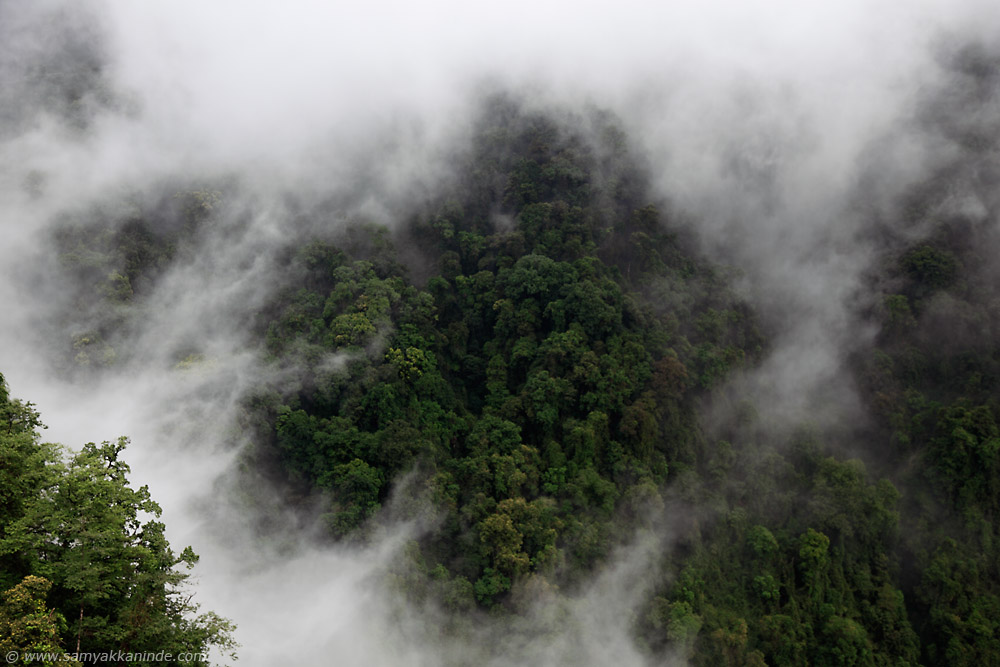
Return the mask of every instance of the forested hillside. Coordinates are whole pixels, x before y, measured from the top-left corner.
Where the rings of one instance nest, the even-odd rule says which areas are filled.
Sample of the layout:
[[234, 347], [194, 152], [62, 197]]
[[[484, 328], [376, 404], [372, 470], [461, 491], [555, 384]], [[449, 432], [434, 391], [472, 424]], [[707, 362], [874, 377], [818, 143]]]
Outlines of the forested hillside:
[[[259, 386], [246, 397], [246, 421], [258, 444], [246, 456], [264, 466], [280, 462], [278, 475], [304, 493], [329, 493], [327, 524], [335, 537], [361, 540], [402, 474], [415, 474], [442, 516], [440, 528], [421, 540], [415, 556], [458, 608], [507, 606], [514, 585], [536, 577], [557, 584], [577, 582], [664, 506], [661, 493], [670, 478], [693, 473], [709, 452], [697, 423], [694, 400], [761, 354], [763, 341], [749, 308], [728, 289], [727, 271], [696, 257], [653, 203], [620, 129], [605, 113], [565, 119], [523, 109], [517, 100], [501, 94], [488, 101], [455, 183], [395, 231], [362, 221], [322, 225], [322, 209], [304, 214], [303, 228], [323, 231], [278, 251], [282, 287], [252, 319], [259, 346], [280, 384]], [[62, 270], [74, 288], [75, 321], [91, 328], [63, 342], [65, 367], [93, 372], [128, 360], [127, 330], [165, 267], [191, 251], [201, 226], [227, 224], [216, 215], [237, 192], [193, 190], [142, 206], [99, 207], [68, 220], [55, 235]], [[419, 249], [419, 265], [428, 276], [416, 285], [395, 249], [399, 242]], [[197, 347], [176, 353], [179, 368], [205, 361]]]
[[418, 558], [458, 607], [507, 605], [513, 587], [537, 580], [559, 585], [580, 579], [664, 505], [659, 495], [669, 479], [697, 465], [705, 451], [692, 400], [761, 352], [761, 340], [747, 307], [729, 292], [722, 272], [684, 251], [657, 207], [643, 201], [643, 181], [630, 164], [619, 129], [599, 117], [592, 138], [501, 97], [490, 102], [453, 194], [412, 220], [402, 237], [418, 244], [437, 268], [423, 286], [412, 285], [393, 253], [389, 236], [375, 229], [357, 231], [367, 242], [315, 241], [292, 251], [288, 272], [299, 277], [262, 315], [261, 328], [273, 362], [305, 365], [298, 389], [267, 407], [269, 428], [261, 440], [275, 449], [291, 475], [332, 494], [329, 523], [334, 534], [348, 537], [377, 512], [401, 474], [415, 470], [444, 516], [439, 530], [421, 540]]
[[[448, 121], [422, 122], [379, 98], [364, 138], [334, 139], [296, 122], [242, 125], [259, 91], [239, 99], [239, 114], [190, 103], [209, 120], [176, 143], [143, 135], [146, 113], [160, 132], [189, 111], [142, 108], [142, 97], [118, 83], [131, 66], [104, 48], [102, 12], [61, 7], [22, 13], [0, 0], [0, 57], [0, 132], [0, 145], [19, 157], [0, 167], [0, 211], [7, 220], [0, 291], [7, 333], [0, 380], [0, 650], [46, 651], [68, 663], [84, 652], [170, 652], [187, 665], [234, 659], [240, 613], [256, 625], [243, 650], [255, 662], [436, 665], [585, 664], [774, 666], [1000, 665], [1000, 271], [995, 260], [1000, 243], [1000, 59], [984, 46], [939, 49], [926, 85], [912, 85], [890, 121], [869, 110], [841, 124], [811, 127], [837, 83], [805, 77], [824, 92], [811, 106], [780, 86], [738, 86], [717, 97], [682, 83], [607, 102], [486, 79]], [[130, 420], [149, 441], [47, 444], [35, 399], [64, 407], [81, 430]], [[218, 560], [202, 580], [194, 549], [172, 550], [163, 516], [180, 517]], [[213, 611], [199, 611], [195, 590], [215, 576]], [[163, 512], [149, 489], [131, 482], [166, 478]], [[14, 383], [15, 373], [45, 395], [36, 399]]]
[[[246, 465], [266, 468], [293, 503], [323, 498], [323, 522], [332, 539], [363, 543], [371, 537], [394, 493], [409, 498], [396, 504], [430, 503], [439, 518], [413, 542], [393, 584], [414, 603], [439, 605], [450, 613], [520, 614], [539, 594], [571, 596], [637, 532], [670, 523], [679, 534], [632, 625], [649, 656], [688, 651], [693, 664], [845, 665], [990, 664], [998, 656], [993, 517], [997, 494], [996, 360], [989, 257], [977, 256], [977, 221], [960, 218], [928, 224], [929, 234], [891, 251], [877, 280], [887, 291], [869, 317], [879, 318], [883, 334], [856, 368], [879, 424], [869, 429], [871, 460], [844, 457], [805, 422], [793, 435], [778, 435], [760, 424], [753, 401], [734, 406], [732, 424], [708, 437], [697, 408], [733, 373], [751, 369], [768, 347], [751, 307], [730, 288], [733, 271], [701, 259], [682, 226], [673, 224], [664, 202], [652, 202], [644, 175], [614, 119], [603, 113], [563, 116], [532, 110], [507, 95], [488, 100], [454, 182], [393, 230], [362, 219], [324, 226], [325, 207], [301, 212], [304, 237], [279, 249], [280, 287], [246, 322], [266, 365], [280, 381], [260, 383], [243, 398], [243, 428], [256, 443], [243, 454]], [[186, 190], [110, 217], [103, 208], [74, 219], [55, 234], [62, 265], [93, 328], [63, 343], [65, 365], [95, 372], [128, 357], [126, 330], [167, 267], [192, 249], [203, 225], [231, 224], [218, 214], [241, 195], [224, 187]], [[934, 216], [933, 190], [923, 184], [902, 204]], [[175, 353], [178, 369], [210, 361], [195, 347]], [[944, 317], [962, 318], [946, 346], [937, 337]], [[938, 179], [961, 179], [961, 163]]]

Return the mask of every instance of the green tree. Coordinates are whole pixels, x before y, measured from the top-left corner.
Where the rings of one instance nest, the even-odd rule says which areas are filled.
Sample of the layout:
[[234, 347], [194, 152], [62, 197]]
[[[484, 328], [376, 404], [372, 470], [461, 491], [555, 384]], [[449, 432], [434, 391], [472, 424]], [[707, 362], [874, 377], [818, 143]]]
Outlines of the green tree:
[[[89, 443], [78, 453], [68, 458], [60, 447], [40, 443], [36, 429], [41, 425], [31, 406], [11, 399], [1, 382], [0, 412], [7, 421], [7, 433], [0, 433], [0, 459], [12, 466], [3, 468], [0, 485], [6, 519], [0, 527], [0, 556], [5, 580], [24, 578], [5, 595], [5, 628], [14, 643], [24, 640], [58, 643], [58, 630], [68, 623], [64, 639], [73, 651], [103, 650], [201, 652], [214, 645], [233, 653], [232, 624], [211, 612], [199, 614], [184, 586], [188, 575], [177, 568], [194, 564], [198, 558], [189, 548], [175, 556], [164, 535], [164, 525], [155, 519], [162, 513], [145, 488], [133, 489], [127, 479], [129, 468], [121, 456], [128, 442], [126, 438], [97, 445]], [[43, 605], [46, 592], [55, 611]]]

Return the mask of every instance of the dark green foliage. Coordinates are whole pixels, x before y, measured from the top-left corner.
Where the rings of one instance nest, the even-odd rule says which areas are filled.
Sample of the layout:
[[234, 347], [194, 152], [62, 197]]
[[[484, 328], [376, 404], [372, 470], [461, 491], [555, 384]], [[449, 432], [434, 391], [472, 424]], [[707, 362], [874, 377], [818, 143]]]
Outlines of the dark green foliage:
[[[298, 388], [275, 407], [271, 438], [292, 479], [329, 494], [331, 527], [343, 537], [375, 516], [401, 473], [418, 469], [446, 515], [441, 529], [418, 544], [427, 571], [469, 583], [480, 606], [509, 605], [511, 588], [530, 577], [564, 584], [578, 581], [649, 516], [650, 508], [663, 508], [659, 492], [670, 477], [671, 463], [699, 449], [693, 398], [761, 349], [752, 319], [715, 271], [684, 251], [675, 235], [665, 231], [665, 218], [654, 206], [639, 207], [640, 179], [609, 124], [594, 137], [571, 130], [546, 115], [522, 113], [512, 101], [500, 98], [490, 110], [467, 158], [466, 181], [404, 230], [438, 265], [422, 289], [410, 284], [378, 228], [357, 228], [353, 238], [372, 237], [360, 253], [339, 240], [315, 241], [291, 251], [290, 274], [297, 276], [259, 324], [275, 364], [305, 364]], [[666, 288], [684, 305], [664, 311], [656, 299]]]
[[926, 664], [970, 665], [999, 663], [1000, 631], [995, 621], [1000, 597], [1000, 532], [1000, 441], [998, 392], [1000, 388], [1000, 314], [996, 302], [995, 212], [956, 214], [945, 209], [949, 189], [961, 187], [974, 196], [989, 197], [996, 181], [979, 178], [984, 169], [996, 174], [995, 157], [981, 162], [979, 156], [997, 149], [996, 135], [979, 112], [996, 102], [996, 58], [975, 47], [955, 54], [953, 88], [933, 103], [933, 131], [961, 150], [904, 198], [901, 214], [926, 230], [916, 242], [910, 234], [899, 241], [877, 282], [894, 293], [883, 293], [882, 330], [874, 350], [858, 365], [858, 375], [878, 424], [872, 440], [886, 443], [882, 455], [902, 494], [899, 522], [902, 599], [885, 590], [871, 612], [881, 627], [882, 640], [899, 646], [900, 635], [885, 623], [885, 612], [903, 604], [921, 640], [919, 660]]
[[950, 285], [954, 280], [957, 268], [955, 258], [950, 252], [938, 249], [929, 245], [921, 245], [904, 254], [901, 261], [902, 266], [908, 275], [919, 285], [922, 290], [927, 291], [944, 288]]
[[[723, 520], [707, 526], [691, 545], [693, 553], [673, 566], [682, 567], [668, 593], [660, 597], [674, 606], [683, 604], [700, 629], [691, 649], [694, 664], [841, 665], [918, 664], [920, 648], [896, 580], [898, 569], [890, 558], [898, 543], [897, 527], [899, 494], [889, 481], [869, 482], [865, 467], [858, 460], [842, 462], [826, 456], [813, 446], [792, 443], [766, 444], [745, 439], [739, 467], [730, 467], [718, 490], [731, 509]], [[662, 629], [652, 616], [644, 629], [656, 643], [671, 640], [669, 625]], [[717, 484], [708, 476], [706, 483], [711, 490]]]
[[958, 249], [958, 254], [927, 243], [903, 252], [900, 266], [907, 281], [903, 288], [916, 299], [917, 309], [908, 308], [905, 296], [887, 295], [886, 323], [879, 345], [863, 370], [871, 402], [881, 420], [881, 434], [898, 453], [920, 463], [903, 470], [900, 481], [910, 493], [902, 518], [905, 526], [903, 548], [910, 572], [904, 592], [913, 624], [922, 639], [922, 660], [929, 664], [995, 664], [1000, 646], [1000, 630], [993, 621], [1000, 596], [996, 524], [1000, 513], [1000, 405], [996, 400], [1000, 370], [996, 346], [1000, 329], [1000, 316], [982, 302], [991, 291], [975, 248], [956, 243], [957, 232], [941, 226], [935, 233], [936, 243]]
[[[346, 229], [287, 242], [279, 291], [257, 315], [252, 330], [280, 381], [246, 397], [247, 422], [257, 427], [259, 461], [275, 462], [300, 498], [316, 494], [326, 503], [325, 521], [335, 539], [366, 540], [395, 493], [431, 499], [441, 520], [407, 548], [411, 568], [392, 573], [399, 590], [418, 603], [433, 601], [455, 614], [520, 612], [519, 592], [531, 587], [571, 593], [632, 534], [665, 519], [678, 522], [677, 539], [633, 624], [636, 636], [657, 657], [681, 650], [696, 665], [844, 665], [995, 664], [1000, 653], [1000, 555], [997, 551], [1000, 502], [1000, 312], [995, 297], [995, 236], [989, 221], [935, 215], [935, 197], [946, 197], [951, 174], [918, 187], [899, 213], [926, 234], [909, 231], [887, 245], [873, 282], [881, 287], [863, 314], [882, 326], [873, 346], [851, 360], [873, 420], [857, 427], [857, 442], [826, 442], [812, 433], [774, 433], [750, 401], [726, 405], [725, 380], [760, 357], [764, 344], [751, 311], [729, 288], [739, 274], [700, 259], [672, 220], [667, 204], [648, 202], [646, 182], [613, 121], [599, 112], [569, 119], [522, 109], [515, 99], [490, 99], [468, 151], [456, 157], [456, 182], [414, 212], [402, 230], [348, 222]], [[69, 227], [59, 238], [64, 262], [106, 325], [75, 340], [79, 363], [114, 362], [113, 332], [214, 213], [212, 191], [195, 190], [165, 208], [108, 217], [100, 226]], [[24, 514], [23, 490], [38, 482], [47, 455], [22, 436], [38, 424], [31, 406], [8, 401], [2, 417], [11, 445], [4, 455], [23, 474], [4, 477], [3, 519]], [[717, 402], [729, 420], [704, 433], [696, 415], [701, 402]], [[26, 572], [22, 557], [8, 553], [6, 571]], [[421, 279], [412, 281], [400, 257], [414, 258]], [[866, 451], [864, 462], [842, 454]]]

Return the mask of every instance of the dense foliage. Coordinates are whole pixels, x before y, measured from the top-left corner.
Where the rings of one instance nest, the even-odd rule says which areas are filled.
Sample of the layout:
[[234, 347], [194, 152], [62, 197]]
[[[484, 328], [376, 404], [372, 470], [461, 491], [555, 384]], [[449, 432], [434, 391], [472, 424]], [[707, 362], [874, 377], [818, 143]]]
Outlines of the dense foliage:
[[[210, 612], [199, 615], [182, 585], [188, 575], [176, 568], [193, 564], [198, 558], [188, 547], [178, 556], [168, 546], [158, 506], [152, 501], [146, 488], [132, 489], [127, 480], [128, 467], [120, 456], [128, 441], [87, 445], [70, 458], [61, 447], [41, 442], [38, 431], [42, 426], [32, 405], [10, 397], [7, 386], [0, 375], [0, 590], [5, 591], [0, 609], [0, 646], [7, 652], [47, 652], [73, 655], [117, 651], [136, 653], [168, 651], [175, 655], [206, 654], [212, 644], [232, 650], [231, 623]], [[207, 664], [200, 660], [181, 664]]]
[[[242, 427], [254, 437], [244, 463], [266, 467], [299, 498], [322, 498], [332, 539], [368, 540], [397, 493], [409, 508], [429, 500], [438, 518], [409, 548], [410, 567], [394, 574], [401, 593], [455, 612], [520, 613], [531, 590], [570, 595], [637, 531], [669, 521], [678, 541], [666, 554], [633, 623], [636, 638], [652, 656], [686, 650], [695, 665], [996, 665], [1000, 651], [997, 531], [1000, 431], [997, 275], [988, 251], [998, 242], [988, 214], [956, 214], [945, 206], [957, 188], [984, 188], [981, 174], [995, 168], [991, 143], [974, 127], [953, 128], [954, 140], [974, 152], [913, 189], [884, 226], [871, 222], [882, 253], [858, 317], [879, 326], [880, 335], [851, 362], [874, 423], [857, 430], [863, 462], [806, 426], [793, 433], [772, 430], [749, 399], [727, 406], [722, 381], [762, 358], [766, 344], [749, 307], [732, 292], [733, 272], [705, 261], [687, 242], [664, 202], [651, 202], [644, 176], [614, 120], [598, 112], [560, 118], [498, 95], [490, 100], [452, 181], [393, 229], [300, 206], [298, 226], [279, 253], [280, 283], [274, 296], [247, 321], [272, 377], [245, 396]], [[216, 225], [239, 189], [194, 188], [177, 195], [70, 219], [55, 238], [77, 302], [89, 304], [65, 350], [78, 368], [122, 363], [135, 307], [207, 225]], [[44, 508], [27, 509], [24, 490], [42, 488], [42, 470], [65, 470], [65, 483], [89, 484], [94, 460], [116, 469], [119, 446], [89, 447], [68, 467], [38, 466], [8, 481], [10, 526], [67, 510], [49, 493]], [[42, 600], [44, 585], [26, 575], [40, 575], [53, 582], [52, 603], [69, 619], [69, 606], [98, 604], [47, 559], [10, 562], [7, 589]], [[17, 553], [44, 553], [51, 543], [28, 543], [29, 532], [4, 529], [3, 544], [19, 544]], [[699, 405], [711, 400], [730, 418], [708, 430], [699, 422]], [[129, 490], [124, 505], [144, 508], [148, 496]], [[156, 549], [167, 573], [179, 560]], [[169, 588], [174, 574], [148, 580]]]
[[[761, 349], [748, 311], [728, 292], [720, 272], [684, 253], [657, 209], [638, 200], [639, 175], [630, 167], [620, 132], [606, 119], [595, 117], [594, 137], [570, 130], [544, 115], [524, 112], [507, 99], [496, 99], [470, 153], [463, 178], [441, 204], [414, 218], [407, 233], [438, 266], [421, 290], [407, 280], [384, 233], [374, 229], [360, 254], [321, 240], [294, 250], [288, 272], [301, 277], [266, 314], [266, 345], [276, 364], [291, 357], [306, 368], [299, 389], [274, 408], [273, 442], [292, 474], [333, 496], [329, 524], [336, 535], [349, 536], [377, 512], [399, 475], [416, 468], [444, 517], [440, 529], [421, 541], [418, 560], [448, 591], [448, 604], [459, 607], [505, 605], [513, 588], [526, 581], [572, 582], [588, 572], [663, 503], [659, 494], [672, 472], [694, 465], [701, 447], [691, 399]], [[666, 310], [663, 296], [677, 304]]]
[[989, 665], [1000, 663], [1000, 600], [997, 538], [1000, 363], [1000, 311], [996, 297], [996, 163], [995, 112], [985, 111], [996, 99], [997, 60], [977, 48], [954, 55], [950, 87], [929, 99], [927, 117], [914, 121], [950, 149], [951, 158], [884, 211], [873, 210], [863, 239], [880, 251], [869, 278], [873, 294], [861, 303], [859, 317], [880, 327], [875, 344], [858, 353], [852, 368], [875, 424], [858, 433], [869, 461], [841, 460], [809, 431], [788, 438], [760, 437], [755, 415], [749, 410], [728, 434], [734, 444], [716, 443], [714, 461], [700, 477], [709, 498], [725, 510], [724, 519], [692, 539], [690, 555], [676, 563], [677, 580], [649, 605], [646, 636], [689, 643], [694, 664]]

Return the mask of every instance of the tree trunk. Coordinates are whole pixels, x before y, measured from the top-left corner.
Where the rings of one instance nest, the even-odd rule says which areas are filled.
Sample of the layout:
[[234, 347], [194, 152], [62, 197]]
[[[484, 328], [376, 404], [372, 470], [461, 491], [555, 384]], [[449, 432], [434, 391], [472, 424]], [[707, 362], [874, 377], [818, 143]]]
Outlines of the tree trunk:
[[76, 653], [78, 657], [80, 651], [80, 647], [82, 632], [82, 624], [84, 612], [83, 605], [81, 602], [80, 608], [80, 612], [78, 630], [78, 634], [76, 646]]

